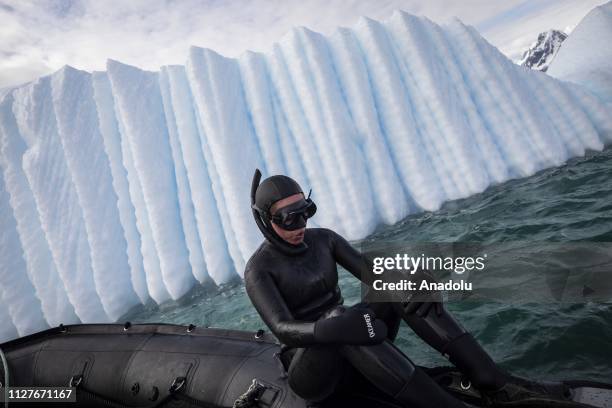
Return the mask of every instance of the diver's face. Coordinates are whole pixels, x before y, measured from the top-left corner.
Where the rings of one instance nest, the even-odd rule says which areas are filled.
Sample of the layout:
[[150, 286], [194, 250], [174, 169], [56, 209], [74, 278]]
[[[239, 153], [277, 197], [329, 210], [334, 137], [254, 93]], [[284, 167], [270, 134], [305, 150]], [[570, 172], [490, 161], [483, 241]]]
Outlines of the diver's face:
[[[279, 236], [290, 244], [297, 245], [303, 242], [304, 238], [305, 231], [306, 227], [293, 230], [286, 230], [282, 228], [276, 224], [272, 222], [271, 224], [273, 229]], [[274, 203], [270, 210], [273, 215], [280, 209], [295, 203], [303, 199], [304, 197], [303, 193], [298, 193], [285, 198], [278, 201]]]

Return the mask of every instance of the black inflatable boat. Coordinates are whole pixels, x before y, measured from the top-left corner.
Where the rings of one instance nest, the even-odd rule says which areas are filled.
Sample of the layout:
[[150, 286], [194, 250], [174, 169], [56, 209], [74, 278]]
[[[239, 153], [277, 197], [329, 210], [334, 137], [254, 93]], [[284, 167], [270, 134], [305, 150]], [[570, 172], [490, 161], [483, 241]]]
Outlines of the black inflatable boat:
[[[76, 403], [51, 404], [72, 407], [194, 407], [217, 408], [235, 407], [286, 408], [307, 408], [312, 406], [294, 394], [288, 386], [284, 369], [279, 356], [280, 347], [273, 336], [262, 331], [251, 332], [161, 324], [126, 325], [97, 324], [62, 326], [17, 339], [0, 345], [8, 363], [8, 387], [73, 387], [76, 391]], [[350, 378], [351, 383], [341, 387], [337, 394], [317, 407], [344, 407], [399, 408], [396, 403], [383, 395], [354, 373]], [[546, 405], [552, 407], [612, 407], [612, 385], [584, 382], [568, 382], [574, 402], [562, 405]], [[476, 407], [480, 405], [480, 396], [458, 373], [446, 368], [428, 369], [428, 373], [449, 391]], [[11, 406], [26, 407], [24, 403], [11, 402]], [[3, 386], [6, 382], [3, 370], [0, 370]], [[49, 406], [48, 402], [39, 406]]]

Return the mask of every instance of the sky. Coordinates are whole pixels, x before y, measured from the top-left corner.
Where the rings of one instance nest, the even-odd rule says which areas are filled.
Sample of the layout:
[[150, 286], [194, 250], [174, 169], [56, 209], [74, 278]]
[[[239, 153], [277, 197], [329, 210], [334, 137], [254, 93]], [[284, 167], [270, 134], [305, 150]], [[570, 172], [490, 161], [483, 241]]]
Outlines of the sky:
[[362, 15], [381, 21], [389, 18], [394, 10], [401, 10], [428, 18], [442, 24], [455, 17], [474, 27], [491, 43], [513, 60], [518, 60], [523, 52], [534, 42], [540, 32], [553, 28], [569, 31], [594, 7], [606, 1], [602, 0], [307, 0], [47, 0], [0, 0], [0, 88], [14, 86], [53, 72], [66, 65], [89, 71], [104, 70], [107, 59], [113, 59], [145, 69], [158, 70], [161, 65], [186, 63], [190, 45], [210, 48], [225, 56], [236, 57], [246, 50], [266, 51], [294, 26], [304, 26], [324, 34], [331, 34], [337, 26], [352, 27]]

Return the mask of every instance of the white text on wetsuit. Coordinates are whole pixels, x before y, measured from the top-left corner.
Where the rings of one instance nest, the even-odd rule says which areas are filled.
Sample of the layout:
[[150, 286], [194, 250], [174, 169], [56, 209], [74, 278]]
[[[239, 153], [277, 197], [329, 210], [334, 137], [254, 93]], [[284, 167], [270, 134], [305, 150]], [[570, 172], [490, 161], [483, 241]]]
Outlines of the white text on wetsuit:
[[371, 323], [371, 319], [369, 314], [365, 314], [363, 315], [366, 323], [366, 325], [370, 339], [375, 337], [375, 335], [374, 329]]

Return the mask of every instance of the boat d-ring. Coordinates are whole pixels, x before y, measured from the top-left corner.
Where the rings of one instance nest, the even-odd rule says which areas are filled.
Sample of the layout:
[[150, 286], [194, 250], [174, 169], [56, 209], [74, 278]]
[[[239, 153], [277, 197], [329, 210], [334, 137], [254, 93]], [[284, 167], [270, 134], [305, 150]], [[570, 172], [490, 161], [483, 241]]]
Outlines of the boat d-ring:
[[72, 376], [69, 381], [69, 387], [73, 387], [78, 388], [81, 384], [83, 380], [83, 375], [81, 374], [77, 374], [79, 375]]
[[460, 385], [461, 389], [465, 390], [469, 390], [471, 387], [471, 381], [469, 380], [468, 379], [466, 384], [464, 384], [464, 380], [463, 377], [460, 381]]
[[254, 336], [255, 339], [259, 339], [264, 335], [265, 331], [263, 329], [259, 329], [259, 331], [258, 329]]
[[172, 394], [176, 393], [184, 387], [186, 383], [186, 377], [180, 376], [182, 377], [176, 377], [173, 381], [169, 389], [169, 393]]

